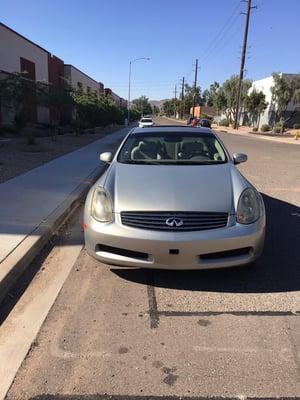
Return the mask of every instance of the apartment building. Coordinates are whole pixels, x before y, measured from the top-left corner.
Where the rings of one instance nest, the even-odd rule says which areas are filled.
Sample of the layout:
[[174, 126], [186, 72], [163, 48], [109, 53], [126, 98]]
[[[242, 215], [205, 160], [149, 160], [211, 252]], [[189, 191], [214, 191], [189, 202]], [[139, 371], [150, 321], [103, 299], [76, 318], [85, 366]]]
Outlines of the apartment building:
[[[52, 54], [44, 48], [28, 39], [4, 24], [0, 22], [0, 79], [3, 79], [11, 74], [18, 73], [23, 73], [25, 77], [33, 81], [43, 83], [61, 89], [68, 83], [75, 89], [81, 89], [87, 93], [94, 93], [100, 96], [110, 94], [113, 98], [117, 106], [122, 106], [127, 105], [127, 101], [121, 98], [110, 89], [105, 89], [103, 83], [97, 81], [71, 64], [65, 64], [63, 60]], [[50, 123], [58, 118], [58, 111], [53, 107], [38, 106], [34, 95], [25, 99], [23, 107], [26, 115], [26, 120], [29, 122]], [[12, 107], [6, 107], [2, 106], [0, 109], [0, 124], [13, 123], [17, 111]], [[72, 116], [65, 116], [69, 119]]]
[[104, 91], [106, 96], [111, 96], [113, 100], [116, 105], [117, 106], [122, 108], [126, 108], [127, 106], [127, 100], [126, 100], [123, 98], [122, 98], [115, 93], [109, 88], [105, 88]]
[[[48, 51], [21, 35], [2, 23], [0, 23], [0, 79], [6, 77], [10, 74], [16, 73], [23, 73], [29, 79], [46, 83], [49, 83], [49, 72], [48, 63], [52, 56]], [[45, 107], [36, 106], [34, 99], [29, 99], [24, 104], [24, 106], [28, 121], [35, 122], [49, 122], [49, 109]], [[0, 121], [3, 123], [8, 123], [13, 121], [15, 114], [15, 110], [9, 107], [2, 107], [0, 111], [1, 118]]]
[[98, 82], [74, 66], [69, 64], [64, 64], [64, 73], [66, 80], [70, 86], [77, 90], [82, 90], [88, 93], [93, 92], [98, 95], [103, 95], [103, 91], [104, 85], [100, 82]]

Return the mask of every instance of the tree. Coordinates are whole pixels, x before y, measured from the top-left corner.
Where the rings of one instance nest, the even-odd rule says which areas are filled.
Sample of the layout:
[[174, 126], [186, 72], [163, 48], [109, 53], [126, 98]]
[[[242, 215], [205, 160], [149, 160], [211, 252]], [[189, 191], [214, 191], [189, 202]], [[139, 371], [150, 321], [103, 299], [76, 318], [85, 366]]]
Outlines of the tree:
[[52, 140], [56, 141], [59, 127], [63, 114], [68, 111], [71, 112], [74, 103], [74, 99], [72, 96], [72, 89], [66, 85], [61, 88], [56, 87], [50, 84], [37, 83], [37, 93], [38, 103], [46, 107], [50, 107], [51, 111], [52, 123]]
[[214, 83], [210, 85], [209, 89], [207, 89], [203, 92], [202, 99], [203, 104], [210, 107], [214, 105], [214, 100], [217, 94], [220, 87], [220, 85], [219, 83], [215, 81]]
[[190, 110], [193, 106], [194, 96], [195, 98], [195, 103], [196, 105], [200, 105], [202, 101], [201, 96], [201, 91], [200, 86], [197, 86], [195, 89], [194, 87], [187, 84], [185, 84], [184, 106], [184, 114], [190, 114]]
[[152, 108], [150, 103], [149, 102], [149, 98], [143, 95], [136, 99], [132, 101], [133, 107], [134, 108], [142, 115], [152, 114]]
[[[226, 99], [226, 110], [225, 114], [231, 125], [235, 119], [236, 115], [236, 104], [238, 88], [239, 77], [237, 75], [233, 75], [223, 83], [222, 88], [224, 95]], [[252, 84], [252, 80], [243, 80], [241, 90], [241, 100], [240, 104], [243, 105], [248, 92]]]
[[15, 121], [20, 123], [22, 125], [27, 122], [27, 117], [25, 112], [25, 108], [30, 106], [34, 107], [36, 103], [36, 83], [30, 79], [26, 78], [26, 73], [15, 73], [10, 75], [6, 78], [0, 80], [0, 105], [10, 108], [14, 109], [15, 113]]
[[250, 94], [246, 96], [244, 104], [246, 112], [247, 111], [250, 115], [253, 127], [256, 122], [258, 126], [261, 113], [266, 109], [268, 104], [265, 100], [265, 96], [263, 92], [259, 91], [253, 90]]
[[284, 128], [287, 121], [288, 121], [294, 116], [297, 111], [296, 107], [289, 117], [286, 117], [286, 112], [287, 108], [290, 103], [295, 104], [300, 103], [300, 76], [287, 76], [282, 74], [274, 73], [273, 74], [274, 85], [271, 89], [272, 97], [273, 102], [276, 104], [276, 121], [281, 120], [281, 132], [284, 132]]
[[154, 115], [158, 115], [160, 112], [160, 108], [158, 106], [154, 105], [153, 106], [153, 113]]
[[218, 89], [218, 90], [214, 96], [213, 99], [213, 106], [219, 114], [224, 113], [226, 114], [227, 108], [227, 100], [224, 92], [222, 89]]
[[174, 99], [166, 100], [163, 104], [163, 111], [166, 116], [170, 117], [176, 115], [179, 110], [180, 106], [180, 102], [178, 99], [172, 98]]

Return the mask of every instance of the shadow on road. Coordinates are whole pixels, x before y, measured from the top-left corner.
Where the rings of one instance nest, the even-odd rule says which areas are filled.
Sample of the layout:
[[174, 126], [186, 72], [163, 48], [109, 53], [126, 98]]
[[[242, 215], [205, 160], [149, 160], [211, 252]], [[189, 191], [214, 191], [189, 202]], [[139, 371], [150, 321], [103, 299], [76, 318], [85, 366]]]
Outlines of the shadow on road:
[[[253, 265], [248, 267], [204, 271], [178, 271], [152, 270], [154, 286], [180, 290], [245, 293], [266, 293], [296, 291], [300, 289], [300, 208], [289, 203], [268, 196], [263, 194], [267, 215], [267, 232], [264, 252], [261, 258]], [[147, 285], [149, 274], [141, 269], [127, 269], [112, 269], [113, 272], [124, 279]]]

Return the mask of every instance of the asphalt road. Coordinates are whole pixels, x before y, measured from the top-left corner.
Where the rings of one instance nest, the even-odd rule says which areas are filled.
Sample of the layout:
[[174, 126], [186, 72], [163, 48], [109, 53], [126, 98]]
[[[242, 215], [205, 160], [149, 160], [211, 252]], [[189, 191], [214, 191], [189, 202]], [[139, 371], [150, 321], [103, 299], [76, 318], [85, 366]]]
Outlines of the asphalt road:
[[[6, 399], [40, 399], [90, 400], [115, 398], [129, 400], [167, 397], [215, 399], [279, 398], [290, 399], [300, 398], [300, 147], [221, 133], [220, 136], [231, 151], [242, 151], [248, 154], [250, 160], [240, 167], [241, 171], [264, 194], [268, 223], [266, 246], [262, 257], [253, 267], [229, 270], [183, 272], [134, 270], [107, 267], [92, 259], [82, 250], [27, 357], [24, 361], [8, 394]], [[38, 260], [33, 268], [41, 268], [45, 274], [65, 262], [59, 255], [60, 249], [54, 245]], [[81, 215], [76, 214], [70, 224], [79, 231]], [[82, 240], [82, 233], [78, 232], [77, 246]], [[43, 279], [43, 274], [38, 274], [35, 279]], [[59, 243], [64, 247], [64, 239]]]

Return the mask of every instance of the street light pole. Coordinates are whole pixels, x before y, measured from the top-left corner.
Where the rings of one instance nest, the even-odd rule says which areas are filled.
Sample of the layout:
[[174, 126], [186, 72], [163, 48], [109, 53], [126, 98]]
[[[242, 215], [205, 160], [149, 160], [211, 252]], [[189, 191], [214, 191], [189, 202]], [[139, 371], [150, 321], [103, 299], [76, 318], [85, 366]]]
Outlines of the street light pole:
[[129, 75], [128, 92], [128, 125], [130, 122], [130, 104], [131, 86], [131, 67], [132, 63], [133, 63], [140, 60], [144, 60], [148, 61], [151, 59], [147, 57], [141, 57], [130, 61], [129, 64]]
[[132, 61], [130, 61], [129, 66], [129, 78], [128, 95], [128, 119], [127, 117], [128, 121], [128, 126], [130, 122], [130, 98], [131, 82], [131, 67]]

